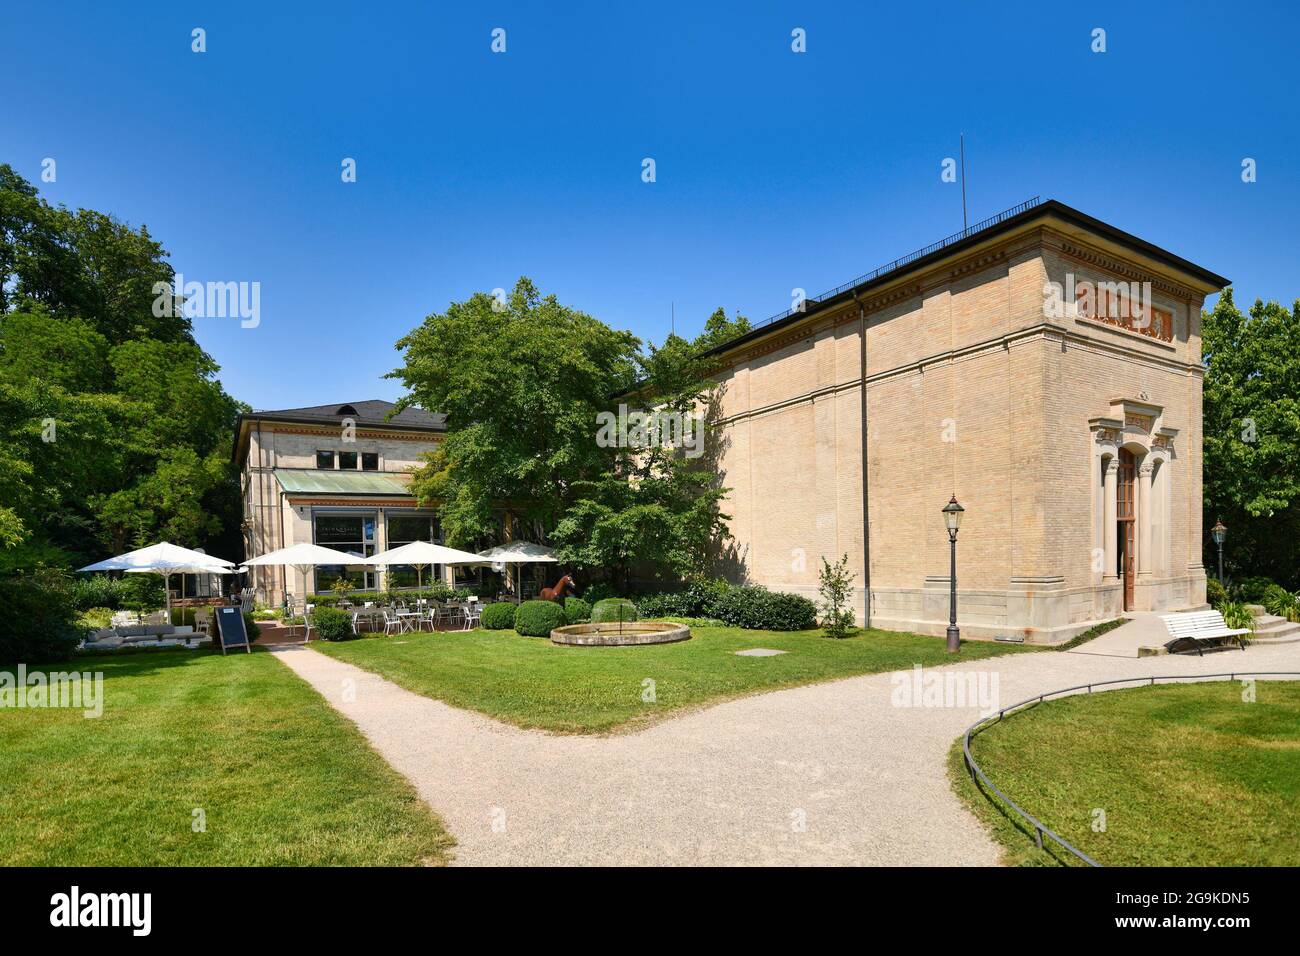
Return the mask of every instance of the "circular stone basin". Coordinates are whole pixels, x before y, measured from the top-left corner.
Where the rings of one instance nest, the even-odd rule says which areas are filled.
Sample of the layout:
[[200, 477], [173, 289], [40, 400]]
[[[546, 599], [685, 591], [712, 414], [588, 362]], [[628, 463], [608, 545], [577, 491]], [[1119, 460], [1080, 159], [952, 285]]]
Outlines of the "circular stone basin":
[[674, 622], [654, 621], [633, 621], [575, 624], [553, 629], [549, 638], [554, 644], [586, 646], [631, 646], [669, 643], [687, 640], [691, 635], [689, 627]]

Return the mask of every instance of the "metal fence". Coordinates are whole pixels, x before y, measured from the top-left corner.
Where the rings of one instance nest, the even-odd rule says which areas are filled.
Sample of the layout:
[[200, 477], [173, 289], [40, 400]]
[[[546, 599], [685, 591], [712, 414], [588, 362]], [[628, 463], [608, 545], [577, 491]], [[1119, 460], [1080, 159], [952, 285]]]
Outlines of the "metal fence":
[[925, 256], [943, 249], [972, 235], [1024, 212], [1040, 204], [1041, 198], [1036, 196], [966, 228], [961, 231], [890, 262], [852, 280], [805, 301], [803, 308], [792, 308], [755, 324], [753, 328], [761, 328], [807, 310], [807, 305], [824, 301], [864, 283], [881, 277]]
[[1045, 836], [1088, 865], [1098, 868], [1102, 865], [1066, 840], [1018, 805], [990, 780], [972, 756], [970, 745], [973, 736], [1011, 715], [1022, 712], [1047, 700], [1072, 695], [1085, 690], [1090, 694], [1097, 688], [1121, 684], [1136, 686], [1155, 686], [1157, 682], [1172, 683], [1206, 682], [1260, 677], [1298, 679], [1300, 672], [1267, 672], [1250, 671], [1200, 675], [1169, 675], [1101, 681], [1069, 687], [1035, 696], [999, 710], [997, 714], [982, 718], [966, 730], [963, 739], [964, 761], [974, 783], [983, 785], [1034, 829], [1037, 847], [1043, 850]]

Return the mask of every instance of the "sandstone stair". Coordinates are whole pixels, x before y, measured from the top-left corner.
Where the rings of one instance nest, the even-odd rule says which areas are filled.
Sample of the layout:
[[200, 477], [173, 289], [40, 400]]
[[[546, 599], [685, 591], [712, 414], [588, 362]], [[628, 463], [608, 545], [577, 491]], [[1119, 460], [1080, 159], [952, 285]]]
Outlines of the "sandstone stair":
[[1300, 623], [1288, 621], [1285, 617], [1268, 614], [1261, 605], [1248, 605], [1249, 610], [1255, 615], [1255, 631], [1251, 638], [1252, 643], [1267, 644], [1280, 644], [1300, 641]]

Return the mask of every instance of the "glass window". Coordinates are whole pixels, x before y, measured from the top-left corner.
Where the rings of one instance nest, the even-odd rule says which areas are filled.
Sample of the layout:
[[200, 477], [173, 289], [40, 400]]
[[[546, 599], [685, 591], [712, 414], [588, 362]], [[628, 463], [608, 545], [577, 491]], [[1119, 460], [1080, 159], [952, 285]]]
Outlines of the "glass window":
[[[374, 515], [316, 515], [315, 520], [315, 540], [317, 544], [354, 555], [367, 557], [375, 553], [374, 539], [376, 519]], [[322, 565], [315, 569], [316, 592], [328, 591], [337, 580], [342, 578], [348, 581], [354, 590], [369, 590], [375, 588], [375, 573], [358, 568]]]
[[324, 451], [318, 450], [316, 453], [316, 467], [319, 469], [334, 469], [334, 451]]
[[362, 470], [369, 471], [374, 471], [379, 469], [378, 453], [361, 453], [361, 462]]
[[339, 454], [339, 468], [342, 470], [357, 470], [357, 452], [351, 452], [341, 451]]
[[[387, 527], [389, 549], [418, 540], [438, 543], [438, 529], [436, 519], [432, 516], [405, 516], [388, 516]], [[387, 587], [391, 588], [414, 588], [420, 583], [427, 584], [442, 577], [441, 565], [425, 566], [417, 573], [416, 567], [393, 565], [388, 568]]]

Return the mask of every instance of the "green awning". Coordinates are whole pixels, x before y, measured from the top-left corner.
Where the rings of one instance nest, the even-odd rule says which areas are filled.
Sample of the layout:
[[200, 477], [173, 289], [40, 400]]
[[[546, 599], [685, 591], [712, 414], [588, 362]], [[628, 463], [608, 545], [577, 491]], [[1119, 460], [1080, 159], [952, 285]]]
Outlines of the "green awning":
[[413, 497], [406, 483], [391, 475], [375, 472], [329, 470], [325, 469], [275, 469], [273, 474], [286, 493], [310, 493], [394, 496]]

